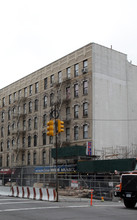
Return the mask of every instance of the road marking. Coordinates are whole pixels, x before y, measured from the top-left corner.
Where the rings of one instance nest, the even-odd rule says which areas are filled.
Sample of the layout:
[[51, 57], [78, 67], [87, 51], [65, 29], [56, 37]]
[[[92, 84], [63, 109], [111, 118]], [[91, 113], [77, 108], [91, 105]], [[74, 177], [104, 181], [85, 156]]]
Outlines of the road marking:
[[82, 205], [84, 206], [80, 205], [82, 206], [58, 206], [44, 207], [40, 207], [26, 208], [12, 209], [8, 209], [0, 210], [0, 212], [5, 212], [20, 211], [24, 211], [35, 210], [50, 209], [57, 209], [72, 208], [86, 208], [91, 206], [87, 205]]
[[11, 202], [13, 201], [10, 202], [0, 203], [0, 205], [5, 205], [14, 204], [18, 204], [31, 203], [29, 204], [33, 203], [35, 204], [36, 203], [41, 203], [43, 201], [31, 201], [17, 202]]

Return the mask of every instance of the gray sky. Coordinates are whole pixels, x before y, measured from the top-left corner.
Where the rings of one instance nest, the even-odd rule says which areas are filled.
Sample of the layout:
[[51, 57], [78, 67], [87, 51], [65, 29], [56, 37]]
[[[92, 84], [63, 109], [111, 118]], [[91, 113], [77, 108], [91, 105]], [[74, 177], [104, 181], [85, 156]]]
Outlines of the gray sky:
[[2, 88], [42, 67], [79, 48], [91, 42], [94, 42], [109, 47], [112, 45], [113, 49], [128, 54], [128, 60], [137, 66], [137, 30], [136, 26], [137, 22], [137, 0], [0, 0], [0, 79], [0, 88]]

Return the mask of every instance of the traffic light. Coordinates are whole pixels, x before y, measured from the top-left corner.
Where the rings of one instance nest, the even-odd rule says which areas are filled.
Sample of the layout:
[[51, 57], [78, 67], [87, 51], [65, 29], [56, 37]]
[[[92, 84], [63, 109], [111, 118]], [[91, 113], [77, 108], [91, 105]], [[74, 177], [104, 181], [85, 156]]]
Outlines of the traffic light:
[[64, 122], [58, 119], [57, 121], [58, 123], [58, 133], [63, 132], [64, 132]]
[[54, 136], [54, 122], [55, 121], [51, 120], [47, 122], [47, 135], [50, 136]]

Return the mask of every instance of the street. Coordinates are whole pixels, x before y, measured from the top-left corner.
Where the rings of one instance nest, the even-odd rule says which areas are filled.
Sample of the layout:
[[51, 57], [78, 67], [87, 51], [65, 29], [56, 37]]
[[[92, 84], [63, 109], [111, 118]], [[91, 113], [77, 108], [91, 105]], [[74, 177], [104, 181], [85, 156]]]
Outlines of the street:
[[137, 205], [136, 208], [132, 210], [128, 209], [125, 208], [122, 202], [110, 202], [106, 201], [102, 202], [101, 201], [93, 200], [93, 204], [94, 205], [90, 206], [90, 200], [86, 199], [80, 199], [82, 200], [75, 199], [71, 199], [71, 197], [64, 199], [60, 199], [60, 201], [58, 202], [49, 202], [32, 200], [24, 199], [9, 197], [0, 196], [0, 214], [1, 218], [0, 219], [7, 220], [63, 220], [81, 220], [92, 219], [97, 220], [99, 219], [104, 220], [109, 219], [114, 220], [119, 219], [124, 220], [129, 219], [133, 220], [136, 219], [137, 209]]

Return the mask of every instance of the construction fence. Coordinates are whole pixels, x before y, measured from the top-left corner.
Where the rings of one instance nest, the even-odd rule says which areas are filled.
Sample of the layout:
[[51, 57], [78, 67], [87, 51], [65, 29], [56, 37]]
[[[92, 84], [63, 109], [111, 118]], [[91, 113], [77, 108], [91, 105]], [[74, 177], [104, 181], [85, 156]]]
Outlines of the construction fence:
[[91, 194], [91, 189], [93, 189], [93, 198], [99, 199], [103, 197], [104, 199], [108, 200], [112, 200], [113, 198], [114, 193], [114, 189], [117, 184], [119, 184], [120, 177], [119, 175], [109, 174], [93, 174], [88, 175], [72, 173], [73, 174], [67, 173], [62, 174], [58, 173], [58, 179], [56, 173], [38, 173], [36, 174], [33, 167], [27, 168], [21, 167], [23, 168], [18, 168], [14, 169], [13, 168], [11, 172], [0, 173], [0, 185], [5, 186], [21, 186], [38, 187], [52, 188], [52, 187], [56, 188], [57, 181], [58, 183], [58, 190], [59, 196], [71, 196], [79, 198], [90, 198]]

